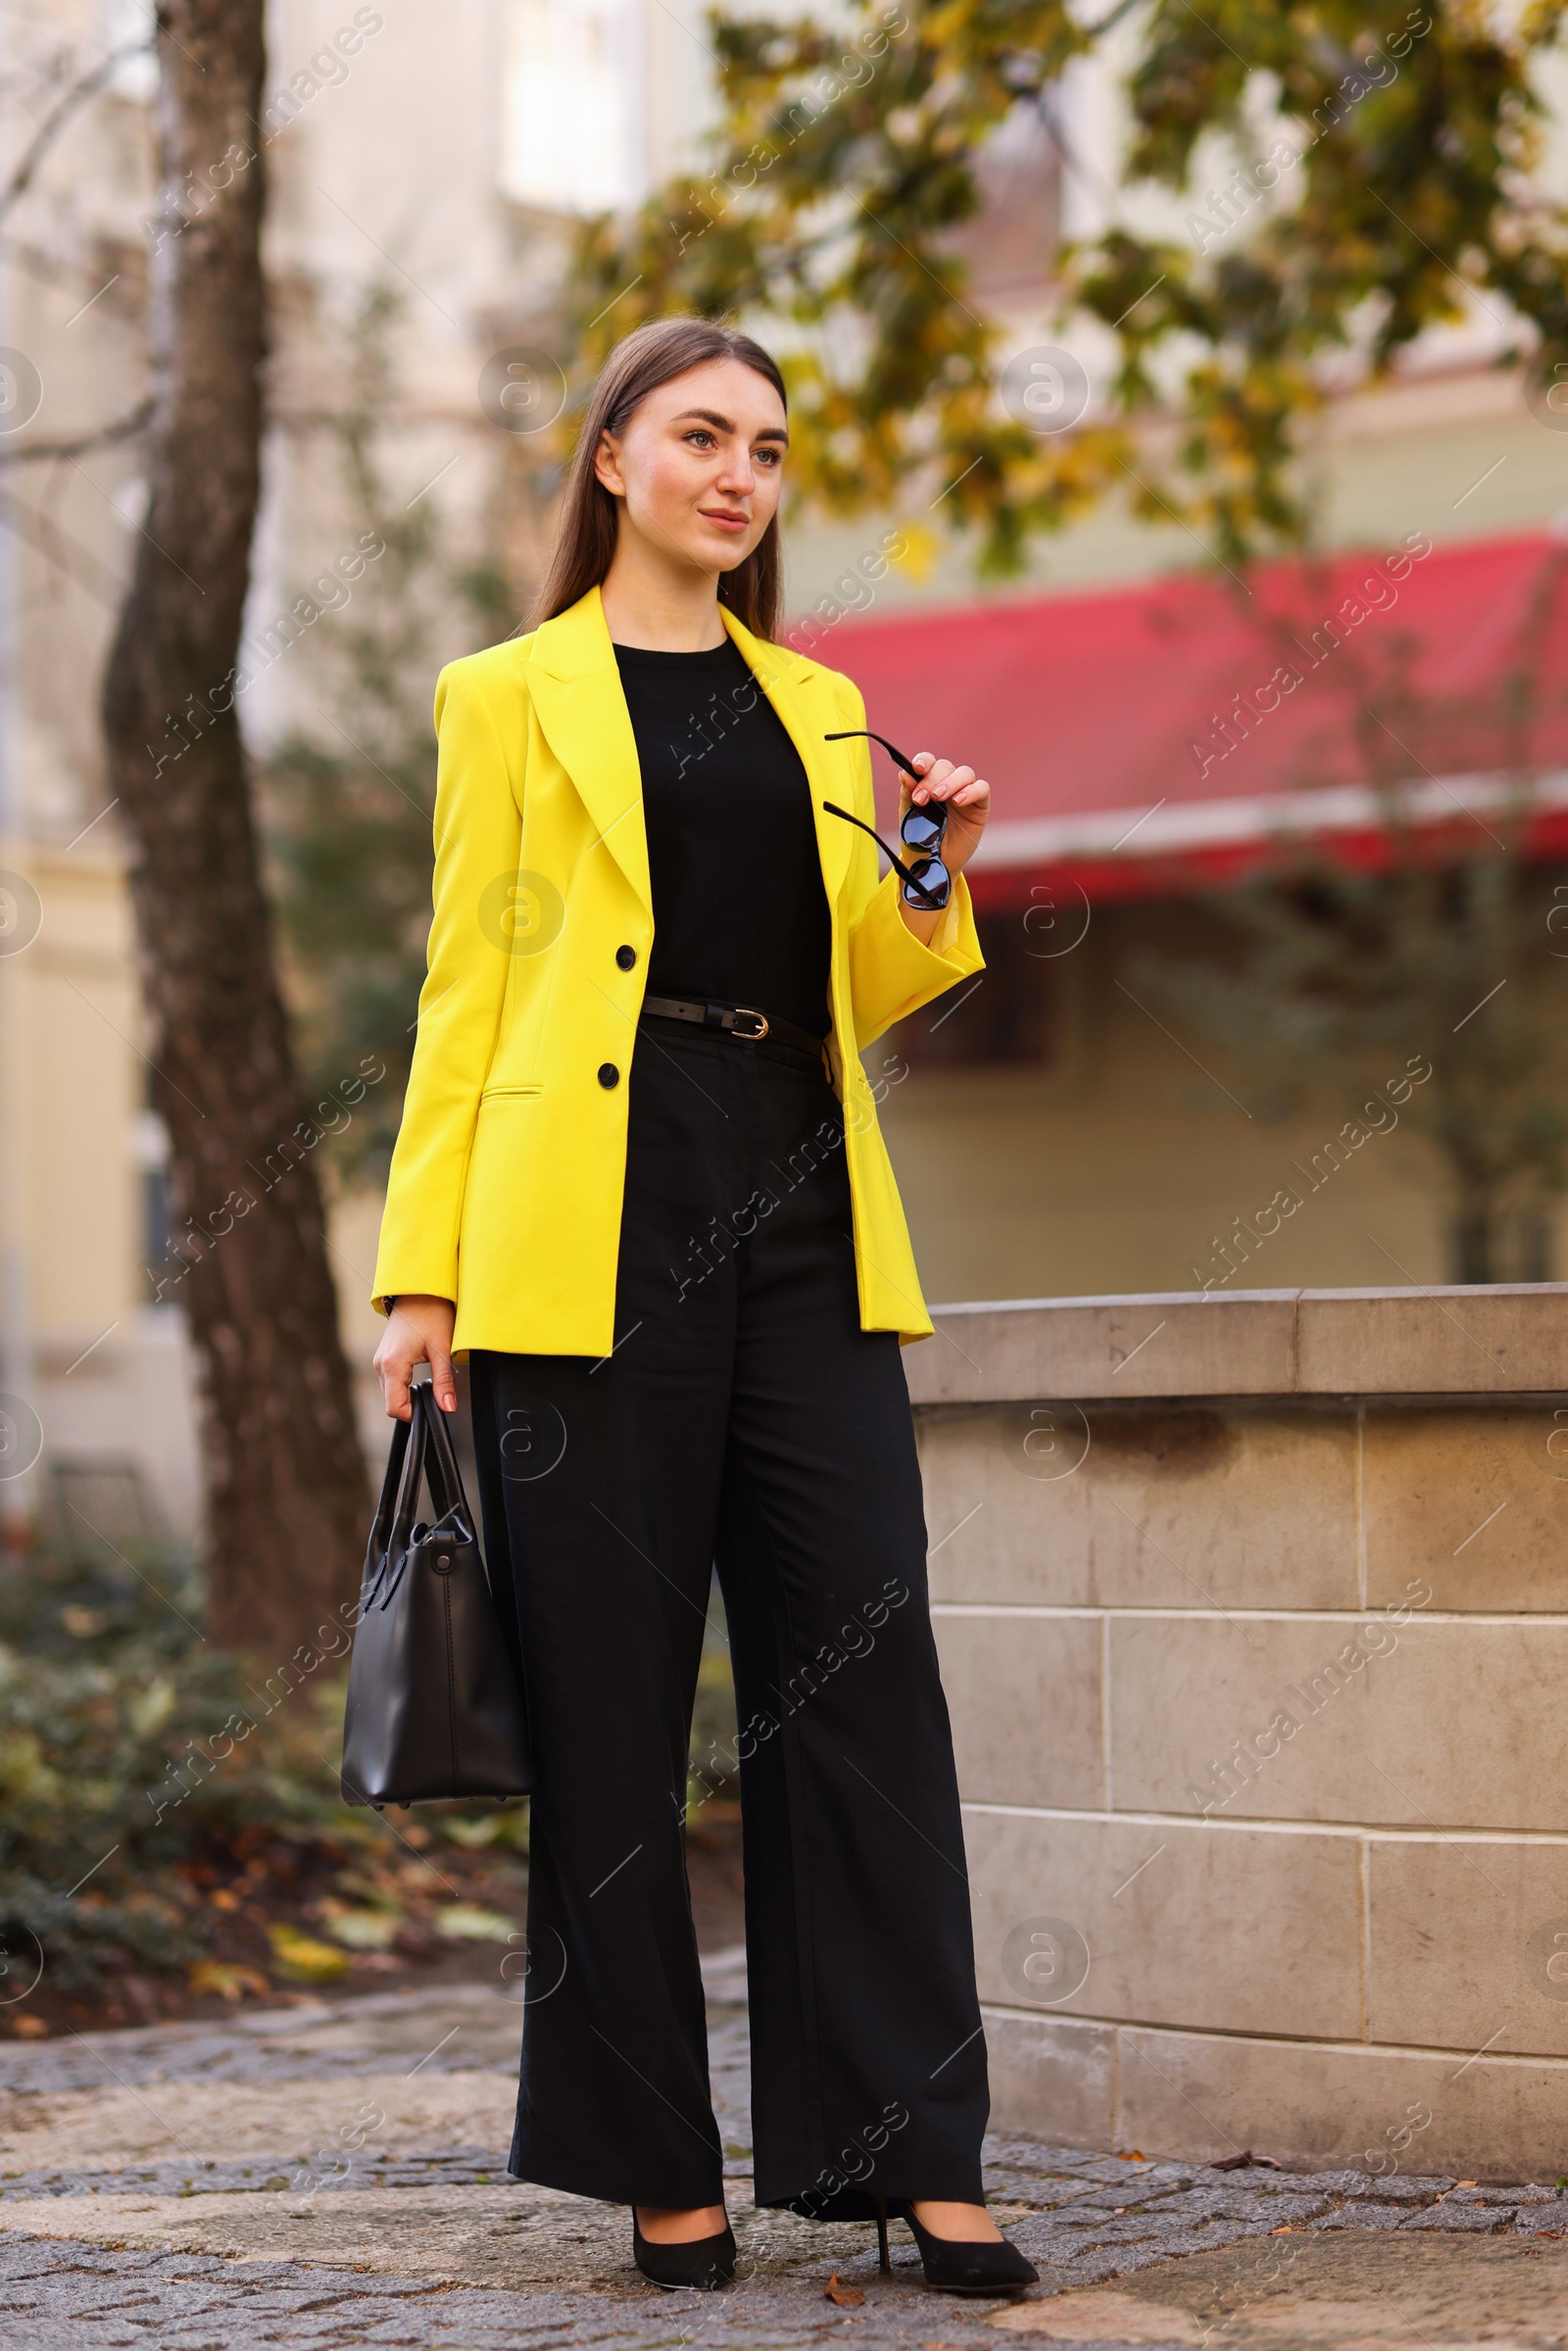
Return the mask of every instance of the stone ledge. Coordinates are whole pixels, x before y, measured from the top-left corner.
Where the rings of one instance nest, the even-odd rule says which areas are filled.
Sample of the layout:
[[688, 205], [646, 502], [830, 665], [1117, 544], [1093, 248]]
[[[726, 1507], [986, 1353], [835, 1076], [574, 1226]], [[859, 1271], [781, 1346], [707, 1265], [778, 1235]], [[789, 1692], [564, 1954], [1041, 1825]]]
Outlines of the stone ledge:
[[[1039, 2130], [1030, 2118], [1049, 2113], [1055, 2134], [1087, 2146], [1157, 2149], [1163, 2159], [1204, 2166], [1241, 2148], [1256, 2147], [1295, 2172], [1321, 2175], [1334, 2165], [1364, 2171], [1369, 2153], [1393, 2157], [1389, 2169], [1477, 2181], [1551, 2180], [1561, 2172], [1561, 2112], [1568, 2082], [1568, 2060], [1482, 2053], [1455, 2066], [1454, 2052], [1382, 2043], [1336, 2042], [1090, 2020], [1010, 2007], [981, 1998], [992, 2067], [994, 2132]], [[1429, 2118], [1404, 2133], [1409, 2149], [1396, 2144], [1414, 2105]]]
[[921, 1405], [1109, 1398], [1546, 1395], [1568, 1392], [1568, 1283], [1422, 1289], [1185, 1293], [948, 1304], [933, 1308], [936, 1336], [904, 1351], [912, 1402]]

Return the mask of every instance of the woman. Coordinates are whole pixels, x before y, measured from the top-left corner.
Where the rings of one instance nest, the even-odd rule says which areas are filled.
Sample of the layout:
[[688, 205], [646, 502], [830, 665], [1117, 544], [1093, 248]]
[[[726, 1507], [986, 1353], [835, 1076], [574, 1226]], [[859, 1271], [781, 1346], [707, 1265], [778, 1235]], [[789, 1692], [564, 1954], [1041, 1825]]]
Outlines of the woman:
[[449, 665], [437, 685], [436, 859], [428, 974], [374, 1285], [389, 1327], [375, 1357], [389, 1414], [407, 1417], [413, 1369], [427, 1360], [440, 1405], [454, 1410], [453, 1352], [468, 1350], [487, 1553], [525, 1691], [535, 1761], [528, 1931], [535, 1991], [526, 2008], [513, 2176], [633, 2207], [637, 2265], [663, 2285], [721, 2284], [734, 2273], [683, 1853], [689, 1727], [713, 1562], [726, 1603], [739, 1709], [758, 2201], [825, 2219], [865, 2218], [907, 2217], [932, 2283], [995, 2293], [1036, 2277], [984, 2214], [979, 2155], [988, 2098], [950, 1732], [928, 1621], [920, 1486], [900, 1342], [930, 1333], [859, 1049], [982, 964], [961, 870], [982, 834], [990, 791], [970, 768], [919, 754], [905, 779], [906, 825], [927, 848], [879, 883], [864, 705], [851, 682], [774, 644], [787, 402], [774, 361], [733, 329], [678, 318], [641, 327], [612, 354], [590, 405], [534, 633]]

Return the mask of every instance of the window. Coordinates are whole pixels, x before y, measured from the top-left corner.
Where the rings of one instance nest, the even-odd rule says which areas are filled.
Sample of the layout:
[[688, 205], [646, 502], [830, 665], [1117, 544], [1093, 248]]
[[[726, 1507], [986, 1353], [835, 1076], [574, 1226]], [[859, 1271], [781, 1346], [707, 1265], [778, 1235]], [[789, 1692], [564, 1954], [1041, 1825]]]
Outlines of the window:
[[589, 213], [622, 207], [641, 195], [644, 177], [642, 124], [634, 97], [639, 84], [640, 24], [634, 0], [511, 0], [507, 21], [503, 85], [502, 188], [513, 200], [551, 211]]

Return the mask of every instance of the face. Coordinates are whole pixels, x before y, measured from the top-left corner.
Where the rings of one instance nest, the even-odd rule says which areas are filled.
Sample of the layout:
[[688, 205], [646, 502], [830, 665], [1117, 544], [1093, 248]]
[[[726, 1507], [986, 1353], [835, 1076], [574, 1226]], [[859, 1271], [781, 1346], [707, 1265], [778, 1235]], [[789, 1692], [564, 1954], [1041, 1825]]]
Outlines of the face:
[[603, 435], [596, 465], [597, 476], [620, 502], [621, 529], [645, 537], [662, 556], [686, 563], [710, 575], [732, 570], [752, 553], [777, 510], [787, 433], [784, 407], [769, 381], [736, 360], [708, 362], [660, 386], [643, 400], [620, 436]]

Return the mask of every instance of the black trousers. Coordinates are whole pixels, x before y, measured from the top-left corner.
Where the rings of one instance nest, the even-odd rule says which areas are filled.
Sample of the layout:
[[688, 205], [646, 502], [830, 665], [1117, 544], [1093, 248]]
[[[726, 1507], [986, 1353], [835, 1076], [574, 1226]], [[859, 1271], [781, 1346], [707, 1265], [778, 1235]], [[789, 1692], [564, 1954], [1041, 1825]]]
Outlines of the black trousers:
[[807, 1058], [645, 1019], [635, 1049], [613, 1352], [603, 1360], [474, 1351], [470, 1366], [487, 1552], [499, 1590], [510, 1560], [518, 1651], [539, 1776], [531, 1816], [528, 1986], [512, 2174], [605, 2200], [689, 2208], [722, 2200], [722, 2152], [710, 2102], [704, 2000], [684, 1864], [689, 1732], [711, 1573], [716, 1562], [729, 1626], [738, 1706], [758, 2201], [826, 2219], [868, 2216], [868, 2192], [979, 2202], [988, 2092], [951, 1733], [928, 1616], [923, 1514], [912, 1423], [897, 1335], [859, 1330], [841, 1108], [821, 1068]]

